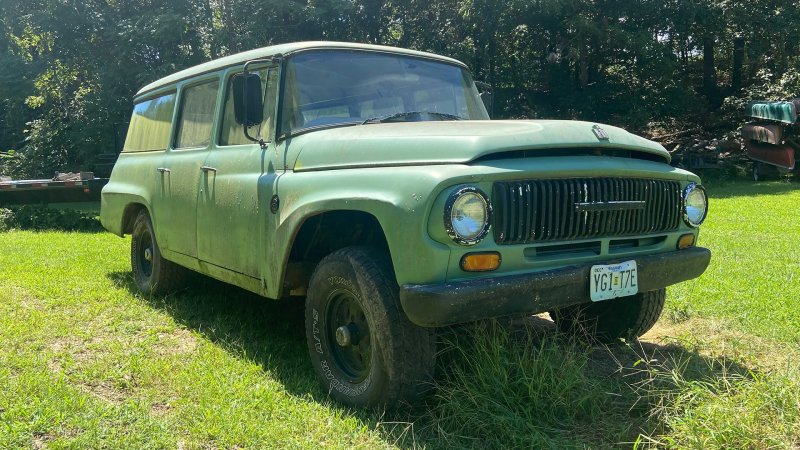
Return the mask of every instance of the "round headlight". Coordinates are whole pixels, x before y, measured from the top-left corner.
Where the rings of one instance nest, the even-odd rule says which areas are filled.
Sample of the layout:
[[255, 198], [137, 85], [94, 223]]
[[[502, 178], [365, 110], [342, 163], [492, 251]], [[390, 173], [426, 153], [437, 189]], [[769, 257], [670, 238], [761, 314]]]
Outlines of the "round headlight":
[[708, 209], [708, 204], [707, 195], [703, 187], [694, 183], [690, 183], [684, 190], [683, 201], [683, 214], [685, 222], [692, 227], [697, 227], [702, 224], [706, 217]]
[[444, 222], [445, 228], [452, 239], [461, 245], [475, 245], [488, 234], [491, 211], [491, 206], [485, 194], [475, 187], [464, 187], [451, 194], [446, 204]]

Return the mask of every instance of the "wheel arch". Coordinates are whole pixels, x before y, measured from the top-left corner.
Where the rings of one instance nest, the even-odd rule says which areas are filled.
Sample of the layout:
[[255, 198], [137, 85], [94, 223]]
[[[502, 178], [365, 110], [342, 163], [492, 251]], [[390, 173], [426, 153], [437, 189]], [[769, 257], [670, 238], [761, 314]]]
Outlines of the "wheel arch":
[[337, 209], [317, 213], [304, 218], [293, 235], [287, 251], [285, 269], [281, 285], [282, 289], [281, 296], [304, 293], [311, 275], [318, 264], [325, 256], [343, 248], [356, 245], [373, 247], [386, 252], [391, 262], [391, 251], [384, 228], [377, 217], [372, 213], [355, 209]]
[[146, 211], [152, 221], [152, 216], [148, 207], [143, 202], [130, 202], [125, 207], [121, 219], [121, 225], [120, 229], [123, 235], [132, 233], [134, 224], [137, 216], [139, 215], [141, 211]]

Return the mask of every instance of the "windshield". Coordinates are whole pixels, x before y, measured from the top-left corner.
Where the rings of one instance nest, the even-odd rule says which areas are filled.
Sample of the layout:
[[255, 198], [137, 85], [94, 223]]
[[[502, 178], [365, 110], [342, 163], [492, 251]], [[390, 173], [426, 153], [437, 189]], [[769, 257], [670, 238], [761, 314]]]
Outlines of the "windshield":
[[[411, 117], [417, 120], [452, 120], [456, 119], [485, 120], [489, 117], [471, 77], [467, 71], [458, 66], [426, 59], [383, 53], [360, 51], [328, 51], [303, 52], [287, 60], [281, 133], [287, 135], [310, 128], [370, 122], [387, 118], [395, 121]], [[402, 114], [411, 112], [428, 114]]]

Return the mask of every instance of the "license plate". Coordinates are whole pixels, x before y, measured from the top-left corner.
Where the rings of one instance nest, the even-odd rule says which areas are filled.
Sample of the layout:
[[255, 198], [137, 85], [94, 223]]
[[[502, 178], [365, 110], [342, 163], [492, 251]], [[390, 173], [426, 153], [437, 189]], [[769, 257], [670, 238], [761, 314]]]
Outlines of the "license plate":
[[617, 264], [609, 265], [595, 265], [591, 267], [590, 274], [590, 296], [592, 301], [599, 301], [638, 294], [638, 281], [636, 261], [632, 260]]

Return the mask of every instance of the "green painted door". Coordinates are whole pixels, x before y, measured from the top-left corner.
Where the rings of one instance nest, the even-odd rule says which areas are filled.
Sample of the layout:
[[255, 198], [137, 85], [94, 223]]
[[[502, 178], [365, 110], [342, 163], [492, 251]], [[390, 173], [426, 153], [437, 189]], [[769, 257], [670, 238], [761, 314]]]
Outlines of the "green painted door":
[[203, 164], [209, 152], [217, 102], [219, 82], [217, 76], [210, 80], [206, 80], [183, 88], [180, 95], [176, 130], [172, 147], [167, 151], [161, 164], [157, 170], [162, 171], [161, 182], [160, 200], [154, 208], [154, 219], [161, 230], [161, 247], [192, 257], [197, 257], [197, 201], [203, 190], [202, 182], [206, 176]]
[[204, 162], [204, 166], [209, 168], [202, 179], [197, 215], [198, 243], [198, 257], [203, 261], [256, 278], [261, 278], [260, 269], [264, 262], [266, 241], [272, 234], [274, 216], [270, 211], [270, 201], [276, 179], [282, 171], [283, 165], [272, 141], [273, 135], [278, 74], [277, 68], [257, 70], [261, 78], [264, 97], [264, 122], [248, 129], [252, 136], [260, 135], [268, 143], [263, 149], [259, 144], [253, 143], [244, 136], [243, 127], [234, 121], [233, 100], [230, 94], [230, 73], [228, 79], [221, 119], [220, 133], [215, 144]]

